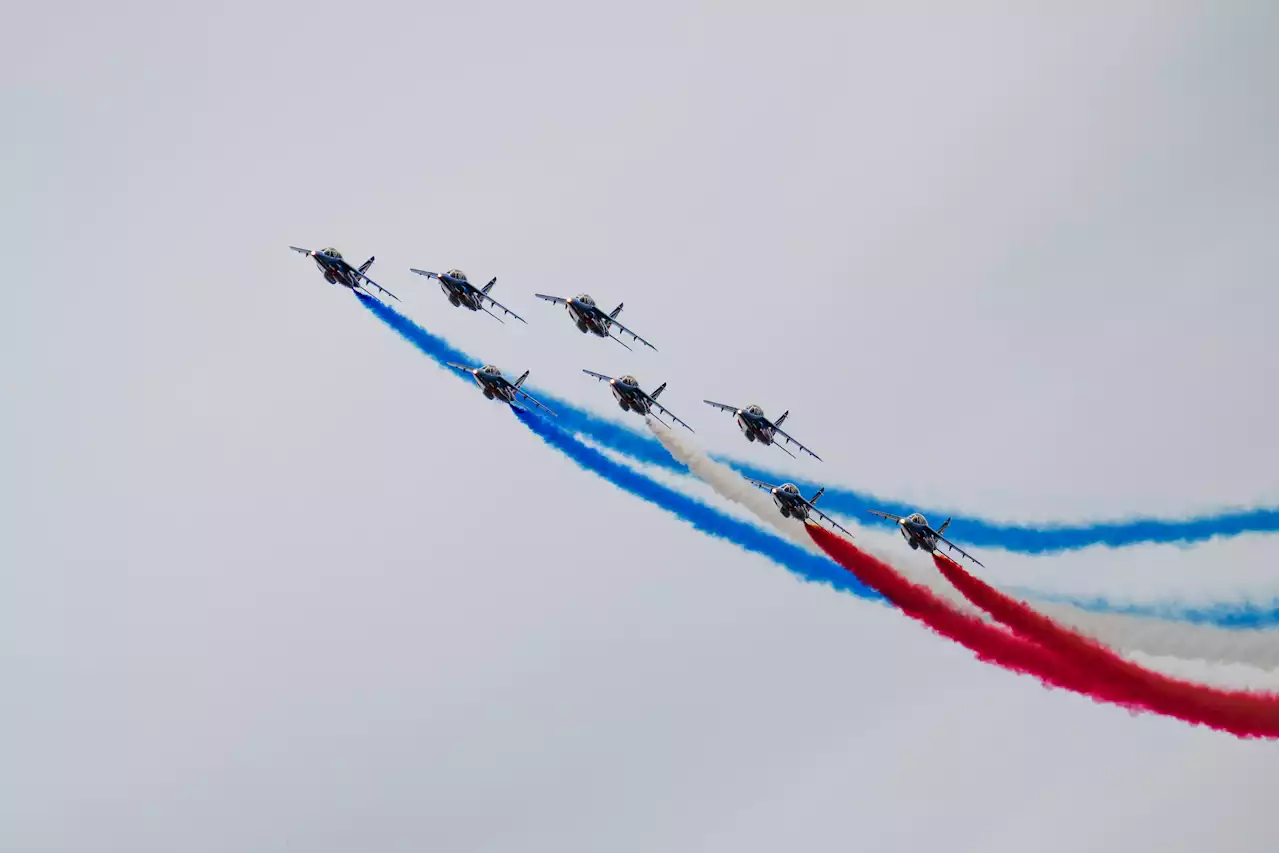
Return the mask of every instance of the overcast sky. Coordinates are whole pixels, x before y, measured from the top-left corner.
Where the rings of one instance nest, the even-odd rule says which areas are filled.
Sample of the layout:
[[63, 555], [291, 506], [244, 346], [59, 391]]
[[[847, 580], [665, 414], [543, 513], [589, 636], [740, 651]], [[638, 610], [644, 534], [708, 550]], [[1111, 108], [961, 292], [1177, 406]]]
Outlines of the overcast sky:
[[[986, 666], [887, 608], [795, 582], [778, 566], [707, 538], [557, 458], [503, 409], [433, 367], [286, 246], [336, 246], [405, 300], [404, 311], [467, 351], [608, 415], [617, 407], [580, 369], [637, 374], [714, 449], [780, 465], [700, 400], [762, 404], [827, 461], [786, 463], [799, 474], [1000, 519], [1055, 520], [1194, 512], [1277, 501], [1277, 9], [1263, 2], [729, 4], [320, 3], [22, 5], [7, 15], [0, 178], [8, 302], [0, 317], [4, 489], [0, 489], [0, 850], [446, 850], [1276, 850], [1277, 749], [1097, 705]], [[591, 294], [661, 350], [635, 353], [581, 334], [534, 293]], [[457, 310], [407, 268], [462, 268], [530, 322], [527, 327]], [[1110, 554], [1117, 588], [1161, 589], [1159, 560]], [[1274, 547], [1230, 577], [1275, 578]], [[1211, 545], [1180, 563], [1202, 579], [1218, 570]]]

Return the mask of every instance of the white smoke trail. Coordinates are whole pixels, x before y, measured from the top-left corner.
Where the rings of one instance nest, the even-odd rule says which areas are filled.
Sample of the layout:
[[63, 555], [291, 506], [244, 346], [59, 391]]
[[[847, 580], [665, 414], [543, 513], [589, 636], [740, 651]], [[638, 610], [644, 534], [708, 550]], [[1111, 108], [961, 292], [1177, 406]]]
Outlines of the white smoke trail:
[[1068, 604], [1032, 601], [1034, 607], [1056, 621], [1093, 638], [1121, 652], [1134, 652], [1160, 657], [1202, 661], [1217, 664], [1240, 664], [1274, 672], [1280, 664], [1280, 638], [1275, 631], [1255, 629], [1234, 630], [1211, 625], [1199, 625], [1128, 614], [1090, 612]]
[[[1264, 630], [1234, 630], [1127, 614], [1095, 613], [1067, 604], [1035, 602], [1035, 606], [1056, 620], [1125, 654], [1133, 653], [1217, 664], [1231, 664], [1275, 671], [1280, 653], [1276, 632]], [[680, 433], [645, 418], [650, 429], [671, 455], [723, 497], [744, 507], [784, 538], [816, 553], [822, 553], [799, 522], [782, 517], [768, 495], [747, 482], [737, 471], [712, 459]], [[887, 563], [915, 583], [922, 584], [964, 613], [986, 617], [938, 573], [930, 557], [912, 552], [903, 552], [892, 534], [873, 528], [859, 528], [856, 539], [859, 548]]]
[[673, 430], [654, 422], [653, 417], [645, 417], [646, 422], [650, 429], [672, 456], [687, 466], [694, 475], [708, 484], [720, 495], [746, 508], [781, 536], [813, 553], [823, 554], [801, 524], [782, 516], [769, 496], [749, 483], [734, 470], [713, 460], [706, 454], [693, 446]]
[[[678, 432], [646, 418], [650, 429], [671, 455], [723, 497], [746, 508], [771, 528], [787, 539], [814, 553], [823, 554], [805, 530], [803, 523], [783, 517], [767, 494], [749, 483], [735, 470], [714, 460]], [[936, 595], [968, 615], [988, 619], [987, 614], [975, 607], [937, 572], [930, 560], [923, 558], [920, 566], [908, 565], [912, 556], [921, 557], [913, 552], [903, 554], [889, 535], [863, 528], [856, 537], [859, 548], [892, 566], [911, 581], [927, 587]]]

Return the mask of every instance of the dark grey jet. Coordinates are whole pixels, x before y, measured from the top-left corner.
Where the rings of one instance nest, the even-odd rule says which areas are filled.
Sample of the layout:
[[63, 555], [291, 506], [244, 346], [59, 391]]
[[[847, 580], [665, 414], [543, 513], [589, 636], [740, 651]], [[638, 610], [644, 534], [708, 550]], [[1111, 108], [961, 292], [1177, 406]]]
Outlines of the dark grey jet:
[[507, 315], [527, 324], [524, 319], [495, 300], [489, 294], [498, 279], [493, 277], [483, 288], [477, 288], [469, 282], [465, 272], [457, 269], [452, 269], [444, 273], [439, 273], [411, 268], [411, 272], [439, 281], [442, 290], [454, 307], [465, 307], [472, 311], [481, 311], [502, 322], [501, 318], [483, 306], [486, 301]]
[[820, 488], [811, 499], [807, 500], [802, 497], [797, 486], [792, 483], [785, 483], [777, 486], [748, 477], [744, 478], [760, 489], [770, 492], [775, 503], [784, 517], [789, 517], [804, 521], [812, 514], [819, 516], [834, 528], [852, 536], [848, 530], [820, 511], [814, 505], [824, 492], [826, 488]]
[[517, 397], [532, 404], [554, 416], [556, 413], [520, 388], [529, 376], [529, 371], [526, 371], [513, 383], [505, 378], [499, 368], [490, 364], [475, 368], [449, 362], [448, 366], [471, 375], [487, 399], [502, 401], [516, 408], [523, 408], [517, 405]]
[[590, 295], [583, 293], [570, 299], [542, 294], [534, 294], [540, 299], [565, 306], [570, 317], [579, 330], [584, 334], [589, 332], [599, 337], [612, 339], [631, 350], [622, 340], [610, 334], [610, 330], [615, 328], [619, 331], [631, 337], [637, 342], [656, 351], [655, 347], [616, 320], [624, 306], [620, 303], [611, 313], [607, 314], [600, 309]]
[[[671, 418], [673, 422], [678, 423], [693, 432], [691, 427], [655, 400], [666, 387], [666, 383], [661, 384], [652, 394], [645, 393], [639, 386], [634, 376], [626, 375], [616, 378], [584, 369], [583, 372], [601, 381], [607, 382], [621, 409], [634, 412], [643, 416], [651, 414], [654, 408]], [[666, 425], [658, 416], [657, 421]]]
[[984, 565], [942, 535], [952, 521], [949, 517], [936, 531], [931, 528], [924, 515], [918, 512], [902, 517], [876, 510], [869, 510], [872, 514], [895, 522], [904, 538], [913, 550], [922, 549], [932, 553], [937, 551], [939, 542], [980, 566]]
[[294, 246], [289, 246], [293, 251], [311, 257], [322, 272], [329, 283], [344, 286], [352, 290], [372, 297], [373, 295], [363, 288], [366, 284], [399, 301], [398, 297], [369, 278], [366, 273], [375, 260], [372, 256], [357, 268], [351, 266], [343, 257], [339, 251], [331, 247], [327, 247], [320, 250], [310, 250]]
[[820, 457], [781, 429], [781, 424], [787, 419], [789, 412], [784, 412], [774, 423], [768, 419], [760, 406], [755, 405], [739, 408], [708, 400], [703, 401], [709, 405], [735, 415], [736, 422], [748, 441], [761, 443], [767, 446], [774, 445], [794, 458], [794, 454], [781, 445], [775, 443], [778, 438], [787, 443], [792, 444], [801, 451], [821, 461]]

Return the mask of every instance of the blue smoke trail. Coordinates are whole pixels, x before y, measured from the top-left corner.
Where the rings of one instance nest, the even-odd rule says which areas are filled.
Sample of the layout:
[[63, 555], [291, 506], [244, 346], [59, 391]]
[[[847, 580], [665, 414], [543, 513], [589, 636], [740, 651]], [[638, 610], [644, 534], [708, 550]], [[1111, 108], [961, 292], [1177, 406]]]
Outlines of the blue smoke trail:
[[1090, 598], [1042, 592], [1018, 587], [1001, 588], [1006, 594], [1046, 602], [1070, 605], [1085, 611], [1110, 613], [1202, 625], [1234, 630], [1275, 630], [1280, 622], [1280, 599], [1274, 599], [1267, 605], [1244, 602], [1211, 604], [1198, 607], [1168, 602], [1121, 604], [1094, 597]]
[[864, 586], [851, 574], [826, 557], [820, 556], [748, 524], [733, 518], [610, 459], [537, 414], [513, 408], [515, 415], [548, 445], [560, 451], [585, 470], [594, 473], [627, 492], [673, 514], [699, 531], [727, 541], [743, 549], [767, 557], [807, 582], [825, 584], [833, 588], [862, 598], [883, 600], [877, 593]]
[[[822, 500], [828, 509], [859, 520], [862, 524], [894, 524], [869, 514], [871, 508], [902, 516], [918, 511], [933, 517], [952, 516], [951, 535], [958, 543], [1028, 554], [1047, 554], [1096, 546], [1121, 547], [1143, 544], [1191, 543], [1246, 533], [1276, 533], [1280, 528], [1280, 507], [1234, 510], [1185, 520], [1147, 519], [1095, 522], [1082, 525], [1028, 525], [1002, 524], [945, 510], [916, 507], [829, 484]], [[656, 439], [581, 410], [567, 401], [541, 391], [540, 397], [556, 410], [564, 427], [588, 436], [602, 445], [639, 461], [683, 474], [684, 466], [670, 456]], [[788, 478], [783, 474], [715, 454], [713, 458], [755, 479], [776, 483], [794, 481], [805, 492], [815, 491], [822, 483]]]
[[[1262, 607], [1246, 604], [1218, 605], [1205, 608], [1191, 608], [1175, 604], [1121, 605], [1101, 599], [1081, 599], [1030, 592], [1027, 596], [1070, 604], [1095, 612], [1114, 612], [1152, 616], [1172, 621], [1193, 622], [1227, 628], [1274, 628], [1280, 621], [1280, 606]], [[591, 414], [554, 395], [540, 391], [536, 394], [559, 414], [557, 423], [569, 432], [581, 432], [602, 445], [642, 462], [682, 474], [688, 473], [680, 463], [670, 456], [657, 440]], [[474, 363], [474, 358], [454, 347], [378, 300], [356, 294], [366, 308], [415, 347], [442, 366], [445, 362]], [[964, 520], [975, 527], [1031, 536], [1075, 530], [1082, 540], [1072, 548], [1100, 543], [1086, 538], [1087, 531], [1108, 528], [1107, 523], [1086, 527], [1042, 530], [989, 524], [980, 520]], [[751, 536], [780, 543], [769, 552], [758, 551], [804, 577], [804, 572], [781, 556], [792, 550], [810, 560], [813, 555], [729, 517], [721, 516], [728, 522], [751, 530]], [[662, 489], [708, 512], [719, 513], [603, 457], [606, 462], [655, 488]], [[725, 459], [719, 459], [761, 480], [780, 480], [778, 475]], [[875, 500], [847, 490], [829, 488], [825, 496], [843, 495], [846, 508], [851, 499], [868, 505]], [[1109, 525], [1118, 529], [1124, 525], [1195, 525], [1197, 520], [1186, 522], [1125, 522]], [[1063, 548], [1010, 548], [1003, 539], [988, 544], [1010, 550], [1039, 553]], [[879, 509], [905, 515], [907, 508], [887, 502], [876, 502]], [[1141, 541], [1177, 541], [1168, 538], [1126, 541], [1124, 545]], [[742, 547], [757, 550], [731, 537], [724, 536]], [[680, 514], [668, 504], [663, 507]], [[453, 374], [466, 381], [464, 374]], [[1228, 535], [1220, 531], [1213, 535]]]
[[[1097, 522], [1081, 525], [1022, 525], [998, 523], [945, 510], [915, 507], [837, 486], [827, 486], [823, 504], [838, 513], [859, 519], [863, 523], [886, 523], [868, 513], [873, 508], [901, 516], [918, 510], [933, 517], [951, 515], [953, 536], [960, 543], [1030, 554], [1045, 554], [1095, 546], [1120, 547], [1146, 543], [1188, 543], [1248, 533], [1274, 533], [1280, 530], [1280, 508], [1239, 509], [1184, 520], [1148, 519]], [[563, 428], [589, 436], [593, 441], [641, 462], [684, 475], [686, 469], [651, 436], [594, 415], [553, 394], [540, 390], [538, 396], [556, 410]], [[438, 360], [475, 361], [381, 303], [357, 294], [368, 308], [429, 355]], [[716, 460], [756, 479], [779, 482], [789, 479], [780, 473], [717, 455]], [[795, 481], [804, 491], [816, 490], [823, 483]]]

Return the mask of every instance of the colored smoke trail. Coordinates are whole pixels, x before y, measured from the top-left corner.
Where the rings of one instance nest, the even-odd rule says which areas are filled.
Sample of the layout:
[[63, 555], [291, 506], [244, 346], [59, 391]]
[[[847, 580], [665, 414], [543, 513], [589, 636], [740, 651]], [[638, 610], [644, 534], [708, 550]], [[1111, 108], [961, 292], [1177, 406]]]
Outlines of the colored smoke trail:
[[630, 468], [614, 461], [542, 417], [524, 410], [512, 408], [515, 416], [548, 445], [558, 450], [582, 468], [603, 478], [619, 488], [676, 516], [701, 532], [723, 539], [741, 548], [767, 557], [807, 582], [818, 583], [865, 598], [877, 598], [876, 594], [826, 558], [722, 513], [682, 493], [669, 488]]
[[[685, 473], [684, 467], [666, 451], [656, 439], [587, 412], [556, 396], [539, 390], [535, 394], [554, 409], [559, 416], [557, 423], [570, 432], [582, 433], [601, 445], [643, 462], [681, 474]], [[446, 362], [477, 363], [472, 356], [457, 349], [382, 302], [360, 294], [355, 294], [362, 305], [399, 335], [441, 366]], [[1226, 627], [1275, 628], [1280, 619], [1280, 609], [1273, 601], [1268, 608], [1230, 605], [1211, 609], [1201, 607], [1186, 609], [1178, 605], [1161, 606], [1154, 614], [1170, 619], [1182, 619], [1184, 613], [1189, 613], [1191, 619]], [[824, 496], [824, 507], [850, 513], [875, 503], [889, 510], [899, 506], [890, 501], [882, 502], [856, 492], [830, 487]], [[1099, 599], [1074, 602], [1083, 608], [1098, 611], [1147, 612], [1143, 605], [1120, 604]], [[736, 468], [760, 479], [782, 479], [777, 474], [736, 463]], [[1074, 528], [1082, 537], [1077, 547], [1094, 544], [1085, 534], [1091, 527]], [[968, 528], [980, 529], [989, 523], [974, 519], [963, 519]], [[1008, 527], [1019, 535], [1036, 533], [1032, 528]], [[1120, 526], [1140, 524], [1145, 522], [1124, 522]], [[465, 374], [449, 373], [465, 381]], [[1273, 524], [1261, 529], [1274, 530], [1277, 525]], [[1167, 538], [1147, 541], [1174, 541]], [[1107, 523], [1093, 527], [1108, 528]]]
[[[918, 510], [929, 516], [951, 516], [962, 544], [1030, 554], [1047, 554], [1096, 546], [1121, 547], [1143, 544], [1191, 543], [1248, 533], [1276, 533], [1280, 528], [1280, 508], [1265, 508], [1232, 510], [1181, 520], [1140, 518], [1075, 525], [1022, 525], [985, 520], [949, 510], [916, 507], [838, 486], [828, 486], [823, 498], [825, 509], [849, 517], [866, 518], [871, 508], [902, 516]], [[655, 439], [578, 408], [567, 401], [545, 393], [566, 428], [589, 436], [593, 441], [636, 460], [680, 473], [680, 464], [654, 445]], [[714, 460], [754, 478], [771, 482], [793, 481], [804, 491], [815, 491], [820, 484], [791, 477], [730, 458], [715, 456]], [[1273, 627], [1280, 619], [1280, 610], [1273, 606], [1252, 619]]]
[[[767, 524], [792, 539], [802, 538], [809, 549], [820, 552], [802, 523], [782, 517], [771, 499], [761, 490], [750, 484], [735, 470], [713, 459], [684, 435], [651, 423], [650, 428], [670, 454], [687, 467], [696, 476], [709, 485], [720, 495], [745, 507]], [[965, 611], [972, 607], [966, 599], [934, 573], [927, 580], [914, 576], [911, 570], [895, 562], [894, 569], [916, 583], [924, 583], [937, 596], [947, 599], [952, 606]], [[981, 615], [981, 610], [974, 610], [975, 615]]]
[[[1280, 507], [1231, 510], [1180, 520], [1142, 518], [1075, 525], [1030, 525], [1004, 524], [939, 509], [920, 508], [833, 485], [823, 495], [827, 508], [847, 516], [864, 517], [872, 507], [903, 516], [916, 509], [928, 515], [951, 515], [956, 528], [963, 531], [961, 543], [1031, 554], [1041, 554], [1097, 546], [1120, 547], [1148, 543], [1188, 543], [1244, 533], [1276, 533], [1280, 528]], [[559, 415], [564, 428], [589, 436], [593, 441], [642, 462], [680, 473], [680, 466], [653, 438], [593, 414], [544, 391], [539, 393]], [[441, 361], [474, 362], [472, 357], [454, 348], [379, 301], [357, 293], [362, 303], [373, 313], [429, 355]], [[731, 459], [719, 459], [722, 463], [757, 479], [776, 481], [786, 478], [779, 473]], [[791, 479], [805, 490], [817, 489], [817, 484]], [[1280, 619], [1280, 612], [1270, 617], [1271, 625]]]
[[[356, 297], [367, 309], [419, 350], [443, 367], [447, 361], [463, 364], [474, 364], [476, 360], [468, 354], [454, 348], [442, 339], [434, 335], [416, 323], [380, 301], [357, 292]], [[466, 380], [462, 373], [456, 374]]]
[[[1215, 664], [1238, 664], [1274, 672], [1280, 664], [1280, 649], [1276, 631], [1270, 630], [1223, 628], [1208, 624], [1197, 624], [1116, 612], [1091, 612], [1069, 605], [1035, 600], [1036, 609], [1058, 622], [1125, 653], [1135, 652], [1160, 657], [1202, 661]], [[1011, 592], [1006, 588], [1001, 589], [1006, 595]]]
[[1112, 614], [1190, 623], [1194, 625], [1213, 626], [1221, 629], [1245, 631], [1269, 631], [1274, 635], [1280, 621], [1280, 599], [1272, 599], [1268, 604], [1243, 602], [1213, 603], [1199, 606], [1170, 602], [1142, 603], [1119, 603], [1098, 597], [1086, 597], [1040, 592], [1027, 589], [1010, 587], [1005, 590], [1013, 594], [1102, 614]]
[[926, 587], [909, 581], [881, 560], [860, 550], [847, 540], [815, 524], [807, 524], [806, 529], [820, 548], [869, 587], [874, 588], [908, 616], [919, 621], [934, 632], [969, 649], [980, 659], [1017, 673], [1035, 676], [1047, 686], [1064, 688], [1083, 694], [1097, 701], [1114, 703], [1134, 711], [1149, 710], [1139, 702], [1134, 690], [1123, 684], [1099, 682], [1088, 672], [1051, 649], [1017, 636], [1002, 628], [956, 610]]
[[781, 535], [808, 550], [818, 550], [800, 522], [783, 517], [767, 494], [749, 483], [733, 469], [713, 460], [694, 446], [682, 435], [657, 423], [652, 418], [646, 418], [647, 425], [668, 452], [682, 463], [696, 476], [708, 484], [721, 496], [744, 507]]
[[1139, 692], [1145, 704], [1161, 713], [1229, 732], [1238, 736], [1275, 738], [1280, 735], [1280, 698], [1275, 694], [1244, 691], [1229, 691], [1181, 681], [1143, 668], [1121, 657], [1106, 647], [1054, 622], [1025, 604], [1001, 593], [944, 556], [935, 555], [935, 562], [945, 577], [971, 601], [1022, 637], [1058, 651], [1070, 660], [1112, 683], [1126, 682]]

